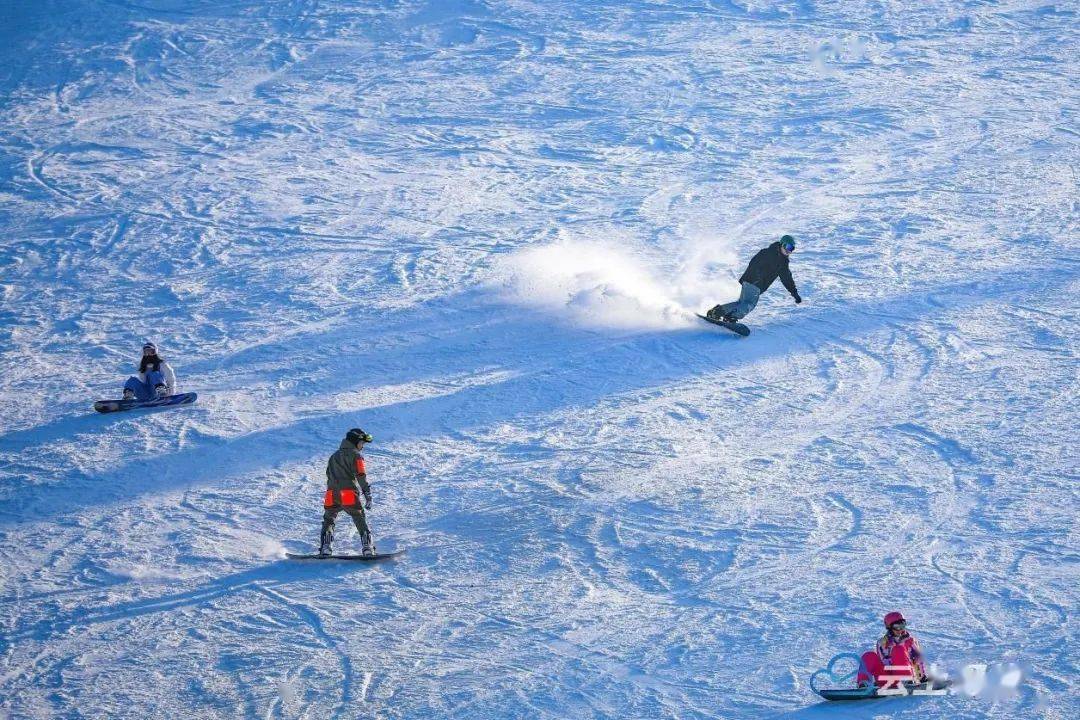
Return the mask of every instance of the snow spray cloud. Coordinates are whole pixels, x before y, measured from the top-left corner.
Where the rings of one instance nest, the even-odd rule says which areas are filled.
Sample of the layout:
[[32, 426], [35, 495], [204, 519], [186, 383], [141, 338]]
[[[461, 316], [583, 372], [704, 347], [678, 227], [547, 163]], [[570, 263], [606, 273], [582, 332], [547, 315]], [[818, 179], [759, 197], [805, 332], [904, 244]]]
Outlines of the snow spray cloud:
[[737, 285], [730, 277], [708, 280], [703, 276], [710, 274], [699, 248], [684, 254], [681, 263], [669, 260], [666, 266], [634, 254], [629, 244], [622, 246], [611, 243], [563, 238], [552, 243], [519, 249], [496, 266], [493, 285], [509, 301], [528, 307], [541, 308], [585, 326], [630, 329], [655, 329], [685, 327], [697, 322], [694, 312], [702, 312], [719, 298], [737, 294]]

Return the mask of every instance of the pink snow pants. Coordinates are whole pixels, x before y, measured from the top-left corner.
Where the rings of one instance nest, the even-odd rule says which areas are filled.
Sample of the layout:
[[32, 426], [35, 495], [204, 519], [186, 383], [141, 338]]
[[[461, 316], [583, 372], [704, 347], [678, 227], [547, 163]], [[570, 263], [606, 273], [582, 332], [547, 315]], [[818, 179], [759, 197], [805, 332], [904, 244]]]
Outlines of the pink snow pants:
[[[902, 675], [899, 671], [887, 671], [876, 651], [868, 651], [861, 656], [866, 672], [860, 671], [857, 677], [857, 682], [861, 684], [870, 680], [872, 675], [876, 685], [885, 685], [886, 680]], [[898, 645], [893, 648], [889, 665], [902, 667], [908, 670], [902, 676], [906, 679], [911, 678], [911, 660], [908, 648], [903, 645]]]

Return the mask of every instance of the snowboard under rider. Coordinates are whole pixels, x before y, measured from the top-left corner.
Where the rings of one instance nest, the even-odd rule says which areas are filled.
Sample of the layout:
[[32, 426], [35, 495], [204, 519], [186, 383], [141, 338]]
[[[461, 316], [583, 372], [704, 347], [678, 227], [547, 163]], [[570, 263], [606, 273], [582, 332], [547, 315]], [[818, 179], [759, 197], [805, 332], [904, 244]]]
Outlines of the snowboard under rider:
[[[362, 451], [365, 444], [373, 440], [372, 436], [358, 427], [348, 430], [337, 451], [329, 459], [326, 470], [327, 488], [324, 497], [324, 512], [320, 540], [319, 555], [328, 556], [332, 553], [335, 521], [341, 511], [346, 512], [352, 519], [362, 541], [362, 554], [374, 555], [376, 551], [363, 509], [371, 509], [372, 503], [370, 486], [367, 480], [365, 463]], [[362, 494], [365, 504], [360, 505], [359, 499]]]
[[860, 685], [868, 684], [872, 678], [878, 685], [882, 685], [890, 674], [886, 666], [899, 667], [909, 671], [911, 679], [915, 682], [924, 682], [928, 679], [924, 657], [919, 642], [907, 631], [906, 620], [901, 612], [893, 611], [884, 616], [886, 632], [878, 641], [874, 650], [865, 652], [861, 657], [864, 670], [860, 670], [857, 679]]
[[158, 353], [155, 344], [147, 341], [142, 348], [142, 357], [140, 361], [138, 374], [127, 379], [123, 391], [123, 398], [146, 401], [169, 396], [176, 393], [176, 377], [173, 369]]
[[739, 280], [742, 289], [738, 300], [715, 306], [705, 314], [709, 319], [733, 322], [740, 320], [750, 313], [756, 306], [761, 294], [765, 292], [778, 277], [798, 305], [802, 299], [796, 287], [789, 268], [789, 259], [795, 248], [795, 241], [791, 235], [783, 235], [781, 239], [756, 253]]

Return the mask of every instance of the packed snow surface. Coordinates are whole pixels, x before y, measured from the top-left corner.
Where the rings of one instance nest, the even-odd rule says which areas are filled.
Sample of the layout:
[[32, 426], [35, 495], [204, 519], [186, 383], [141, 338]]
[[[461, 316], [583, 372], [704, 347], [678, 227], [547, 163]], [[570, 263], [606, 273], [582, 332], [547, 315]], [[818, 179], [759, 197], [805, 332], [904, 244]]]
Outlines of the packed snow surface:
[[[3, 0], [0, 16], [0, 718], [447, 718], [1078, 717], [1078, 504], [1079, 10], [1071, 1], [811, 2], [804, 0], [383, 0]], [[834, 654], [870, 648], [889, 609], [905, 612], [931, 661], [954, 669], [976, 661], [1024, 673], [1012, 698], [952, 697], [827, 706], [808, 689], [808, 677]], [[381, 549], [406, 548], [400, 560], [378, 565], [286, 561], [284, 550], [310, 551], [318, 538], [325, 460], [351, 426], [371, 431], [372, 524]], [[791, 266], [805, 302], [797, 307], [778, 283], [764, 295], [744, 340], [693, 316], [735, 296], [744, 262], [783, 232], [799, 241]], [[157, 342], [198, 404], [168, 411], [95, 415], [92, 400], [117, 396], [146, 338]], [[343, 515], [337, 548], [355, 552], [357, 536]]]

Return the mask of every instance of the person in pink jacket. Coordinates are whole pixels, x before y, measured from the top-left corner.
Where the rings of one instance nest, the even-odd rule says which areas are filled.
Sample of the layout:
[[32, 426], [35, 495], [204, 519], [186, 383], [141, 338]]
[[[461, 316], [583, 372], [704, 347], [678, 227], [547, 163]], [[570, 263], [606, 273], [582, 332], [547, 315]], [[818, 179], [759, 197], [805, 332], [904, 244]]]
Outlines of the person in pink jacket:
[[[917, 682], [923, 682], [927, 680], [925, 661], [921, 648], [916, 638], [907, 631], [906, 620], [901, 612], [893, 611], [885, 615], [884, 620], [886, 633], [878, 640], [874, 651], [868, 651], [862, 655], [863, 670], [860, 671], [857, 679], [860, 685], [870, 682], [871, 678], [879, 685], [883, 685], [890, 678], [901, 676], [906, 680]], [[885, 666], [904, 668], [903, 671], [888, 671]]]

